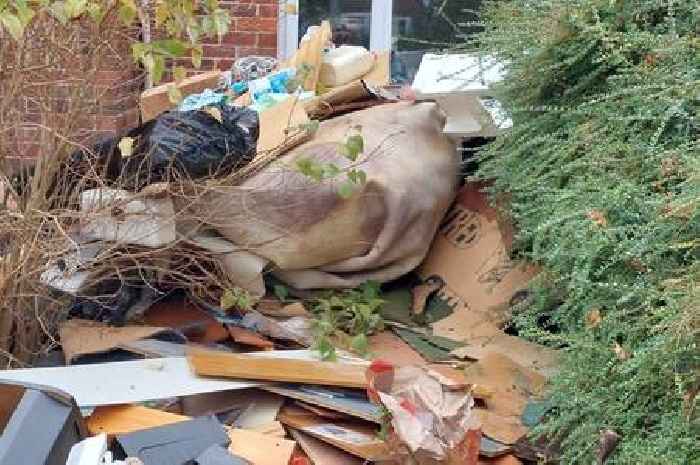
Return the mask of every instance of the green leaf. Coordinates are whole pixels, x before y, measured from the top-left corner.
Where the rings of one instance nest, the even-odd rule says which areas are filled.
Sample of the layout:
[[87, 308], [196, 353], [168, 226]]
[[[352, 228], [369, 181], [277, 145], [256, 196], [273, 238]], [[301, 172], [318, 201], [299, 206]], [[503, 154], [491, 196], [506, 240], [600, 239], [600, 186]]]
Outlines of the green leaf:
[[283, 285], [279, 284], [275, 284], [273, 288], [273, 291], [276, 296], [280, 301], [285, 302], [287, 299], [289, 295], [289, 291], [287, 287]]
[[175, 84], [171, 84], [168, 88], [168, 97], [170, 102], [175, 105], [179, 104], [182, 101], [183, 97], [180, 91], [176, 85]]
[[344, 199], [347, 199], [351, 197], [355, 191], [355, 188], [353, 184], [349, 182], [344, 182], [339, 185], [338, 188], [337, 192], [340, 197]]
[[181, 82], [185, 79], [187, 70], [184, 67], [180, 66], [175, 66], [173, 69], [173, 75], [175, 82], [179, 84]]
[[156, 83], [161, 82], [163, 74], [165, 70], [165, 57], [162, 55], [152, 55], [154, 62], [153, 61], [152, 76], [153, 82]]
[[362, 136], [358, 134], [355, 134], [348, 137], [344, 145], [344, 149], [341, 153], [345, 156], [352, 161], [356, 161], [359, 156], [364, 150], [364, 140]]
[[76, 18], [82, 15], [86, 11], [87, 5], [87, 0], [65, 0], [66, 13], [70, 19]]
[[165, 2], [160, 2], [156, 5], [155, 12], [155, 18], [156, 26], [159, 27], [165, 24], [165, 23], [170, 17], [170, 10]]
[[50, 14], [64, 26], [69, 22], [69, 16], [66, 7], [65, 3], [62, 1], [56, 1], [49, 6], [48, 10]]
[[186, 43], [180, 40], [176, 39], [161, 39], [163, 40], [153, 41], [152, 44], [153, 50], [161, 54], [167, 55], [170, 57], [180, 57], [186, 54], [188, 48]]
[[237, 298], [231, 290], [226, 290], [223, 294], [220, 300], [220, 307], [224, 310], [228, 310], [234, 307], [237, 302]]
[[191, 50], [191, 57], [193, 66], [197, 69], [201, 68], [201, 63], [203, 55], [203, 49], [201, 45], [194, 47]]
[[360, 333], [353, 337], [351, 341], [351, 349], [358, 353], [358, 354], [363, 355], [367, 354], [369, 349], [369, 344], [367, 336], [365, 333]]
[[323, 361], [335, 361], [337, 358], [335, 348], [327, 337], [321, 337], [316, 341], [314, 345], [314, 349], [318, 351], [320, 356]]
[[[105, 11], [102, 6], [96, 3], [90, 3], [87, 7], [87, 11], [90, 16], [93, 20], [95, 22], [99, 25], [103, 20], [105, 16]], [[133, 51], [133, 45], [132, 47], [132, 53]]]
[[323, 172], [323, 178], [326, 179], [333, 178], [339, 175], [341, 171], [340, 170], [337, 165], [330, 163], [331, 164], [326, 164], [322, 166]]
[[118, 14], [121, 22], [126, 26], [130, 26], [133, 23], [137, 16], [137, 11], [126, 6], [121, 6], [118, 10]]
[[220, 41], [228, 31], [230, 22], [230, 17], [227, 11], [221, 9], [213, 12], [214, 29]]
[[[145, 56], [151, 49], [149, 45], [138, 42], [131, 45], [132, 51], [132, 55], [135, 61], [139, 61], [143, 62]], [[143, 66], [146, 66], [145, 62]], [[150, 72], [150, 67], [149, 70]]]
[[24, 32], [24, 27], [22, 23], [18, 17], [8, 11], [4, 11], [0, 13], [0, 22], [11, 36], [17, 41], [21, 40]]
[[223, 119], [222, 114], [220, 109], [216, 107], [204, 107], [202, 110], [216, 120], [221, 124], [223, 123]]
[[31, 8], [27, 4], [26, 0], [15, 0], [14, 4], [17, 16], [25, 29], [31, 21], [35, 15], [35, 11]]
[[120, 141], [118, 145], [122, 157], [125, 158], [131, 157], [133, 153], [133, 147], [135, 139], [131, 137], [123, 137]]

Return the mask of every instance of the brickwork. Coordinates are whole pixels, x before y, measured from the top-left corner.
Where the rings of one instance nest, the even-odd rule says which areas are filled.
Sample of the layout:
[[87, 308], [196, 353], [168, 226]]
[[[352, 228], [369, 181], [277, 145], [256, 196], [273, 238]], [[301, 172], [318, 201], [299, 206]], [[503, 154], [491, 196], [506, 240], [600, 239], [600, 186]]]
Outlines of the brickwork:
[[[40, 79], [28, 78], [14, 98], [14, 106], [21, 122], [16, 128], [13, 147], [4, 147], [4, 157], [35, 157], [43, 153], [54, 151], [55, 147], [47, 147], [46, 137], [42, 137], [42, 127], [51, 121], [50, 126], [66, 128], [66, 134], [71, 140], [82, 142], [101, 134], [113, 134], [137, 126], [139, 121], [138, 96], [143, 89], [144, 73], [134, 64], [130, 54], [128, 41], [116, 39], [125, 36], [123, 29], [119, 35], [101, 37], [109, 46], [102, 49], [104, 53], [95, 69], [86, 72], [84, 61], [78, 66], [75, 62], [75, 55], [66, 55], [65, 59], [51, 57], [50, 64], [42, 68]], [[204, 42], [202, 68], [191, 72], [216, 69], [228, 70], [236, 58], [253, 54], [275, 56], [277, 52], [277, 22], [279, 6], [277, 0], [221, 0], [220, 5], [230, 11], [231, 18], [230, 31], [220, 42], [215, 39]], [[46, 45], [47, 38], [37, 36], [35, 46], [38, 51]], [[191, 68], [191, 61], [183, 61], [183, 65]], [[126, 36], [136, 34], [136, 31], [127, 32]], [[38, 57], [37, 61], [48, 61], [43, 57]]]

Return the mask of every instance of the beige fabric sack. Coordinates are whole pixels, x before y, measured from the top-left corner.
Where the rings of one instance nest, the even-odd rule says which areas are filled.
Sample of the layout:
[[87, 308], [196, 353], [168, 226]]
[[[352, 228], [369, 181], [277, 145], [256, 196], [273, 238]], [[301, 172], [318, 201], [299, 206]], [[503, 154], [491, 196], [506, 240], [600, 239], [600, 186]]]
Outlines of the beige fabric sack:
[[[270, 262], [276, 275], [285, 282], [299, 289], [354, 287], [368, 280], [383, 282], [396, 278], [416, 268], [424, 258], [440, 221], [454, 198], [458, 175], [458, 157], [455, 146], [442, 133], [444, 118], [434, 103], [413, 104], [404, 102], [382, 105], [322, 122], [313, 140], [299, 146], [239, 186], [221, 187], [203, 196], [190, 207], [192, 213], [234, 244]], [[318, 183], [297, 172], [294, 166], [297, 159], [306, 157], [347, 168], [352, 163], [337, 152], [339, 145], [356, 125], [361, 127], [365, 151], [356, 164], [367, 174], [367, 182], [348, 199], [341, 198], [336, 192], [343, 179], [334, 179]]]

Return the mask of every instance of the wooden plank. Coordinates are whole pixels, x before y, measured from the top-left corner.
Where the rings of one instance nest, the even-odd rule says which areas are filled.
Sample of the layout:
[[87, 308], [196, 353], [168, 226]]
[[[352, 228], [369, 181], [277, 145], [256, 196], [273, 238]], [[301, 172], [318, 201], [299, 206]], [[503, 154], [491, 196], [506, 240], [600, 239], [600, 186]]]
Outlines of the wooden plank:
[[245, 428], [245, 429], [257, 432], [263, 434], [272, 436], [280, 438], [284, 438], [286, 436], [286, 432], [282, 424], [278, 421], [273, 421], [267, 424], [261, 425], [251, 428]]
[[381, 423], [381, 411], [379, 407], [369, 401], [363, 393], [349, 392], [339, 389], [328, 389], [315, 386], [308, 386], [302, 385], [298, 386], [290, 385], [286, 386], [278, 385], [267, 385], [262, 388], [286, 397], [291, 398], [356, 417], [362, 419], [376, 423]]
[[392, 454], [386, 443], [377, 438], [378, 428], [374, 425], [356, 422], [331, 422], [321, 418], [303, 409], [291, 405], [282, 409], [278, 419], [285, 425], [299, 430], [349, 453], [370, 461], [391, 459]]
[[[142, 93], [140, 99], [140, 103], [142, 122], [144, 123], [153, 119], [162, 113], [175, 107], [175, 106], [170, 100], [168, 93], [169, 87], [175, 83], [166, 83], [147, 90]], [[221, 75], [221, 71], [211, 71], [186, 78], [180, 83], [176, 85], [183, 97], [196, 93], [200, 93], [209, 88], [215, 88], [218, 84]]]
[[196, 374], [200, 376], [223, 377], [253, 380], [259, 380], [314, 384], [360, 388], [366, 387], [365, 373], [366, 365], [285, 358], [284, 351], [278, 351], [272, 357], [257, 358], [248, 354], [233, 354], [195, 349], [188, 352], [188, 359]]
[[307, 454], [313, 465], [363, 465], [364, 460], [326, 443], [296, 429], [290, 428], [289, 433], [297, 442], [303, 451]]
[[113, 406], [101, 406], [96, 408], [87, 420], [87, 427], [90, 434], [94, 435], [105, 433], [110, 436], [128, 433], [144, 429], [181, 422], [192, 419], [191, 417], [170, 413], [155, 409], [134, 405], [115, 405]]
[[253, 431], [249, 431], [240, 429], [229, 429], [229, 435], [231, 442], [229, 449], [230, 452], [251, 462], [252, 465], [284, 465], [288, 464], [296, 445], [295, 441], [279, 438]]

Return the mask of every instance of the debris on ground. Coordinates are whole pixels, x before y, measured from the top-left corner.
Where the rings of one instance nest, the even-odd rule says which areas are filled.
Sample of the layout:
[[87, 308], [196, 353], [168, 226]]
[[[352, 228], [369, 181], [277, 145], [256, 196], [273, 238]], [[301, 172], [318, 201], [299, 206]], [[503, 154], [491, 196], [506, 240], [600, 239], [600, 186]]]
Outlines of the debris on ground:
[[[390, 52], [370, 52], [360, 46], [333, 47], [329, 22], [309, 29], [294, 58], [282, 63], [264, 56], [238, 60], [229, 73], [207, 73], [145, 91], [141, 98], [143, 126], [111, 145], [119, 176], [105, 176], [75, 194], [60, 250], [51, 251], [40, 277], [48, 296], [67, 305], [42, 367], [0, 371], [2, 439], [14, 447], [0, 446], [0, 464], [258, 465], [449, 464], [517, 464], [534, 452], [518, 445], [546, 413], [547, 379], [556, 369], [556, 353], [503, 330], [518, 305], [528, 301], [526, 288], [538, 269], [511, 260], [509, 225], [487, 203], [482, 184], [458, 187], [459, 161], [453, 137], [489, 137], [498, 125], [487, 101], [488, 84], [456, 88], [452, 80], [434, 87], [435, 67], [478, 72], [481, 61], [472, 56], [425, 56], [413, 92], [389, 86]], [[29, 420], [43, 431], [41, 444], [27, 442]], [[171, 101], [174, 93], [186, 98], [178, 105]]]

